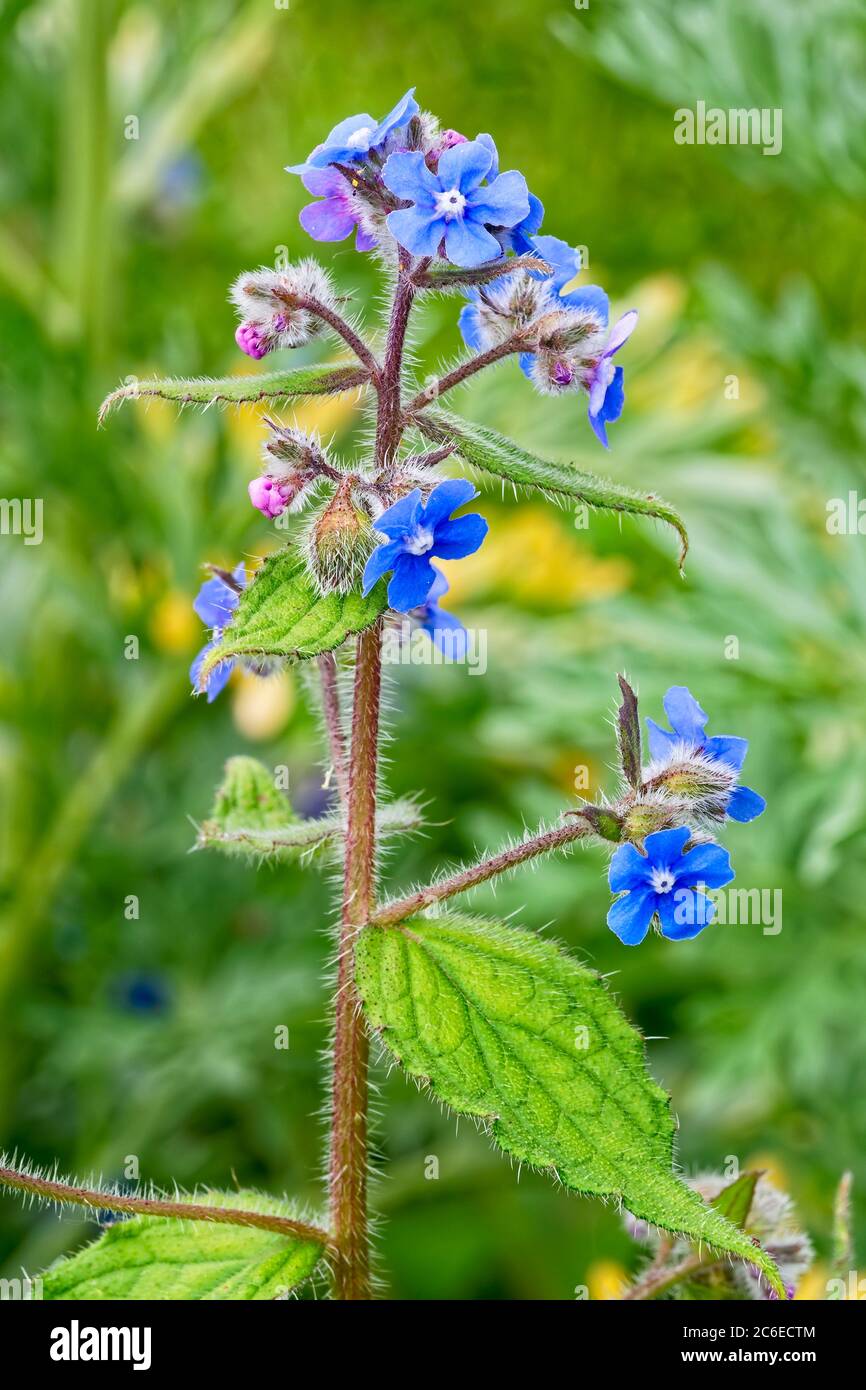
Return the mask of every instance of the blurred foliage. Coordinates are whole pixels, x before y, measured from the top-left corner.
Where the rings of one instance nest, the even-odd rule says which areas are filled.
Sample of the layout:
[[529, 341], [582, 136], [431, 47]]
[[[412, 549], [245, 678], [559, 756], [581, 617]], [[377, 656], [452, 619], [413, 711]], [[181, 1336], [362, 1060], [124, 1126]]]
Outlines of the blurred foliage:
[[[770, 799], [762, 820], [728, 833], [740, 886], [783, 890], [783, 930], [719, 925], [688, 946], [655, 939], [629, 952], [603, 927], [608, 898], [599, 851], [581, 852], [476, 894], [472, 903], [553, 931], [614, 981], [626, 1009], [650, 1037], [650, 1066], [674, 1093], [685, 1169], [717, 1168], [729, 1153], [781, 1173], [826, 1258], [836, 1178], [853, 1167], [863, 1230], [866, 1018], [866, 554], [863, 537], [827, 535], [826, 501], [863, 487], [866, 407], [863, 250], [863, 3], [614, 3], [579, 11], [564, 0], [467, 8], [455, 0], [313, 4], [5, 0], [0, 18], [8, 79], [0, 94], [0, 309], [4, 338], [0, 495], [44, 498], [45, 543], [0, 537], [0, 1146], [122, 1180], [133, 1154], [146, 1181], [250, 1185], [314, 1201], [321, 1162], [323, 1074], [333, 883], [292, 868], [266, 872], [188, 850], [230, 753], [289, 766], [293, 804], [309, 815], [324, 807], [317, 724], [297, 672], [264, 683], [238, 677], [214, 707], [189, 701], [186, 669], [203, 636], [189, 606], [205, 559], [228, 565], [274, 545], [245, 496], [262, 432], [257, 412], [191, 414], [140, 402], [96, 432], [96, 404], [128, 374], [241, 371], [225, 289], [243, 267], [311, 250], [296, 222], [304, 191], [281, 171], [350, 111], [384, 111], [412, 81], [449, 126], [493, 131], [507, 166], [523, 167], [548, 208], [547, 230], [589, 247], [590, 275], [642, 318], [627, 355], [627, 409], [603, 460], [579, 401], [541, 402], [510, 364], [462, 394], [457, 407], [536, 450], [665, 495], [687, 517], [693, 545], [685, 584], [677, 577], [673, 542], [651, 523], [577, 518], [538, 500], [485, 495], [492, 536], [475, 558], [452, 567], [452, 605], [488, 635], [488, 669], [394, 667], [389, 782], [395, 795], [424, 791], [432, 827], [385, 862], [392, 882], [406, 884], [563, 808], [584, 765], [593, 791], [610, 777], [615, 671], [627, 670], [652, 714], [668, 684], [689, 683], [721, 730], [750, 737], [749, 781]], [[568, 1298], [579, 1284], [604, 1297], [636, 1257], [612, 1210], [564, 1196], [535, 1174], [516, 1175], [480, 1137], [383, 1069], [378, 1155], [382, 1263], [391, 1293], [409, 1298]], [[693, 101], [785, 107], [783, 153], [674, 145], [672, 110]], [[35, 1269], [80, 1240], [84, 1226], [2, 1201], [0, 1262]], [[454, 303], [425, 306], [415, 339], [422, 375], [457, 348]], [[375, 265], [340, 246], [319, 248], [347, 291], [375, 309]], [[297, 412], [350, 446], [358, 423], [349, 396]], [[291, 1029], [288, 1052], [272, 1045], [279, 1024]], [[427, 1156], [439, 1158], [438, 1182], [424, 1177]]]

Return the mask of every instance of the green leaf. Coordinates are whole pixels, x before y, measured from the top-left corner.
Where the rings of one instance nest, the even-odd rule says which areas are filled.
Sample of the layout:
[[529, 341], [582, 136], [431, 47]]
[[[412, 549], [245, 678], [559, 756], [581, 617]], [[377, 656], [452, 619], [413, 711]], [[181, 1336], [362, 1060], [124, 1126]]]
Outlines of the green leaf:
[[[325, 1249], [319, 1242], [265, 1230], [199, 1221], [186, 1222], [163, 1217], [137, 1216], [110, 1226], [96, 1241], [50, 1268], [42, 1277], [43, 1297], [47, 1300], [203, 1300], [272, 1300], [291, 1291], [312, 1274]], [[253, 1194], [212, 1193], [188, 1199], [198, 1203], [291, 1216], [286, 1204]]]
[[492, 429], [468, 422], [442, 411], [425, 410], [417, 412], [412, 422], [426, 438], [436, 443], [453, 442], [459, 455], [471, 466], [505, 479], [518, 486], [533, 487], [552, 495], [569, 497], [593, 507], [657, 519], [665, 522], [677, 532], [680, 540], [679, 567], [683, 568], [688, 547], [688, 536], [682, 519], [672, 507], [653, 493], [643, 494], [565, 463], [543, 460]]
[[209, 378], [169, 379], [131, 382], [113, 392], [104, 400], [99, 413], [100, 425], [113, 407], [128, 399], [158, 398], [175, 402], [180, 405], [193, 404], [199, 405], [256, 403], [265, 400], [293, 399], [336, 394], [365, 385], [369, 377], [364, 368], [349, 365], [303, 367], [282, 371], [252, 375], [240, 375], [213, 379]]
[[[261, 859], [270, 858], [279, 861], [295, 861], [315, 855], [341, 851], [346, 823], [335, 816], [313, 820], [298, 820], [268, 827], [236, 824], [230, 829], [223, 828], [218, 820], [205, 821], [199, 829], [196, 848], [215, 848], [227, 854]], [[423, 826], [423, 818], [418, 805], [407, 798], [379, 808], [376, 815], [377, 838], [381, 841], [393, 835], [417, 831]]]
[[648, 1075], [641, 1036], [632, 1028], [599, 978], [553, 944], [517, 929], [451, 914], [435, 918], [413, 918], [396, 928], [365, 928], [356, 945], [357, 981], [369, 1021], [411, 1075], [424, 1079], [439, 1100], [486, 1123], [499, 1146], [519, 1161], [548, 1170], [566, 1186], [581, 1193], [614, 1198], [641, 1219], [756, 1263], [782, 1297], [785, 1293], [775, 1265], [749, 1238], [672, 1172], [673, 1123], [667, 1094]]
[[711, 1201], [711, 1205], [721, 1212], [725, 1218], [741, 1229], [745, 1229], [754, 1196], [756, 1186], [761, 1174], [756, 1170], [742, 1174], [725, 1188]]
[[203, 688], [211, 672], [223, 659], [240, 657], [263, 660], [272, 656], [286, 658], [290, 661], [304, 660], [335, 649], [349, 637], [372, 625], [388, 606], [386, 584], [381, 579], [366, 598], [356, 591], [345, 595], [333, 591], [323, 596], [316, 587], [296, 549], [287, 548], [268, 557], [241, 594], [235, 613], [216, 644], [210, 649], [201, 666], [199, 684]]

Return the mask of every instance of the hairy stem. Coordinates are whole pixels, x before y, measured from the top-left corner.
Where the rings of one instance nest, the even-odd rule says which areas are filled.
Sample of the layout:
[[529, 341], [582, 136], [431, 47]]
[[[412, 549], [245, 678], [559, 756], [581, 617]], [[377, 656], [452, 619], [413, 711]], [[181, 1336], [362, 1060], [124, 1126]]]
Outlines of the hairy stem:
[[322, 691], [323, 714], [327, 732], [331, 763], [336, 780], [341, 802], [345, 808], [348, 800], [348, 767], [344, 733], [342, 723], [337, 677], [337, 664], [333, 651], [319, 655], [318, 660]]
[[345, 1300], [362, 1300], [370, 1297], [370, 1261], [367, 1202], [367, 1124], [369, 1043], [354, 980], [354, 943], [357, 932], [373, 912], [375, 889], [375, 824], [381, 671], [381, 621], [358, 637], [354, 693], [343, 892], [335, 1009], [329, 1187], [331, 1222], [336, 1248], [333, 1276], [335, 1297]]
[[0, 1184], [17, 1191], [49, 1200], [114, 1212], [192, 1220], [262, 1229], [327, 1245], [331, 1243], [327, 1232], [310, 1224], [272, 1214], [231, 1208], [213, 1207], [202, 1204], [109, 1193], [45, 1178], [38, 1175], [0, 1167]]
[[671, 1288], [682, 1280], [699, 1271], [703, 1273], [722, 1262], [700, 1253], [693, 1253], [683, 1259], [679, 1264], [672, 1266], [653, 1264], [648, 1271], [623, 1293], [620, 1301], [648, 1301]]
[[368, 924], [383, 927], [393, 926], [437, 902], [466, 891], [495, 876], [513, 869], [541, 855], [564, 847], [595, 832], [588, 822], [577, 818], [572, 824], [542, 832], [489, 858], [428, 886], [406, 897], [387, 904], [378, 912], [371, 915]]
[[313, 297], [298, 297], [291, 296], [290, 301], [293, 306], [303, 309], [313, 314], [329, 325], [346, 343], [366, 368], [374, 385], [378, 388], [381, 370], [379, 364], [371, 350], [345, 319], [326, 305]]
[[[402, 363], [408, 320], [417, 290], [411, 272], [411, 258], [401, 251], [397, 284], [392, 305], [383, 369], [381, 374], [375, 450], [376, 462], [380, 470], [387, 468], [392, 464], [401, 439], [404, 425], [400, 396]], [[419, 268], [430, 264], [428, 260], [419, 263]]]
[[524, 337], [512, 336], [500, 344], [459, 364], [451, 371], [418, 393], [405, 407], [404, 419], [421, 410], [438, 400], [449, 390], [463, 383], [482, 370], [509, 356], [527, 349], [527, 343]]

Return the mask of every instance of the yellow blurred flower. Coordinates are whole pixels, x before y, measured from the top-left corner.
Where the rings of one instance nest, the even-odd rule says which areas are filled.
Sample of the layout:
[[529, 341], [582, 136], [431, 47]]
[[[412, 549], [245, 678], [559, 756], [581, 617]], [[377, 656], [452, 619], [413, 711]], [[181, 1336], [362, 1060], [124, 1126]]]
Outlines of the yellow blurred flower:
[[627, 1271], [618, 1262], [606, 1259], [602, 1259], [593, 1262], [587, 1271], [586, 1282], [592, 1300], [607, 1301], [620, 1299], [623, 1291], [630, 1281]]
[[232, 678], [232, 713], [236, 729], [247, 738], [254, 741], [265, 741], [278, 735], [288, 722], [296, 703], [296, 688], [293, 675], [287, 669], [267, 677], [258, 677], [236, 668]]
[[171, 654], [180, 654], [191, 649], [195, 643], [202, 635], [202, 625], [193, 610], [191, 595], [175, 590], [170, 590], [157, 603], [150, 617], [149, 630], [152, 641], [159, 650]]
[[483, 593], [493, 592], [532, 604], [557, 607], [592, 598], [608, 597], [624, 590], [631, 580], [632, 566], [623, 557], [599, 558], [575, 535], [570, 537], [551, 508], [530, 504], [513, 513], [498, 517], [483, 546], [472, 556], [453, 562], [440, 562], [451, 588], [445, 602], [449, 608]]
[[830, 1275], [827, 1266], [822, 1263], [816, 1263], [802, 1276], [796, 1287], [795, 1296], [795, 1301], [824, 1301], [827, 1297], [827, 1285]]

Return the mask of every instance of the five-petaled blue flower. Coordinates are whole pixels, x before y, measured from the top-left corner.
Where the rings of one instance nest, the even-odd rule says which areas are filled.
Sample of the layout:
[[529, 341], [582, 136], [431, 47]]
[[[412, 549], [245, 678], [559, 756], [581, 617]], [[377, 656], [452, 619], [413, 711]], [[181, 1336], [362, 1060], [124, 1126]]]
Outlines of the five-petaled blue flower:
[[481, 515], [474, 514], [452, 519], [452, 511], [479, 495], [474, 486], [464, 478], [442, 481], [434, 488], [425, 505], [421, 499], [421, 490], [417, 488], [399, 500], [374, 521], [375, 529], [387, 538], [386, 542], [375, 549], [366, 565], [363, 578], [363, 594], [367, 594], [386, 572], [394, 571], [388, 587], [388, 602], [397, 611], [408, 612], [427, 603], [437, 578], [437, 572], [431, 561], [434, 556], [443, 559], [463, 558], [478, 550], [488, 530], [488, 523]]
[[[203, 584], [193, 604], [194, 610], [207, 627], [213, 628], [213, 637], [196, 656], [190, 669], [190, 676], [195, 694], [207, 690], [207, 703], [212, 703], [224, 688], [236, 663], [232, 658], [221, 661], [210, 673], [204, 686], [200, 682], [201, 669], [206, 656], [218, 643], [222, 630], [227, 624], [239, 601], [239, 592], [217, 575]], [[242, 560], [233, 572], [233, 580], [242, 589], [245, 584], [245, 566]]]
[[[671, 730], [664, 729], [651, 719], [647, 719], [650, 751], [653, 758], [666, 759], [671, 757], [675, 749], [685, 747], [688, 753], [698, 753], [722, 763], [739, 773], [743, 765], [748, 747], [748, 739], [731, 736], [707, 737], [704, 730], [709, 717], [686, 687], [677, 686], [669, 688], [664, 697], [663, 705], [671, 726]], [[726, 809], [727, 816], [740, 823], [750, 822], [762, 813], [766, 806], [766, 800], [747, 786], [737, 786], [732, 793]]]
[[493, 152], [483, 141], [466, 141], [443, 152], [434, 175], [420, 151], [393, 153], [381, 173], [387, 188], [412, 206], [389, 213], [386, 223], [398, 243], [415, 256], [434, 257], [444, 239], [446, 257], [457, 266], [471, 268], [501, 257], [504, 248], [488, 227], [512, 229], [531, 214], [526, 180], [517, 170], [499, 174], [486, 184], [493, 164]]
[[411, 88], [380, 123], [366, 112], [348, 118], [336, 125], [323, 143], [316, 146], [304, 163], [285, 167], [286, 171], [304, 176], [312, 169], [321, 169], [336, 163], [345, 164], [364, 158], [385, 143], [391, 134], [405, 125], [419, 112], [418, 104], [414, 99], [414, 88]]
[[688, 826], [654, 832], [646, 837], [644, 855], [631, 843], [622, 844], [613, 855], [609, 870], [609, 882], [612, 892], [621, 894], [609, 908], [607, 923], [625, 945], [637, 945], [644, 939], [654, 916], [658, 917], [662, 934], [672, 940], [692, 939], [712, 920], [715, 909], [713, 902], [698, 887], [720, 888], [734, 878], [728, 851], [714, 843], [700, 843], [684, 854], [684, 849], [692, 834]]
[[467, 652], [467, 632], [459, 618], [449, 611], [441, 608], [439, 601], [449, 591], [448, 581], [438, 566], [432, 565], [435, 577], [425, 603], [414, 610], [412, 615], [434, 644], [450, 660], [461, 661]]

